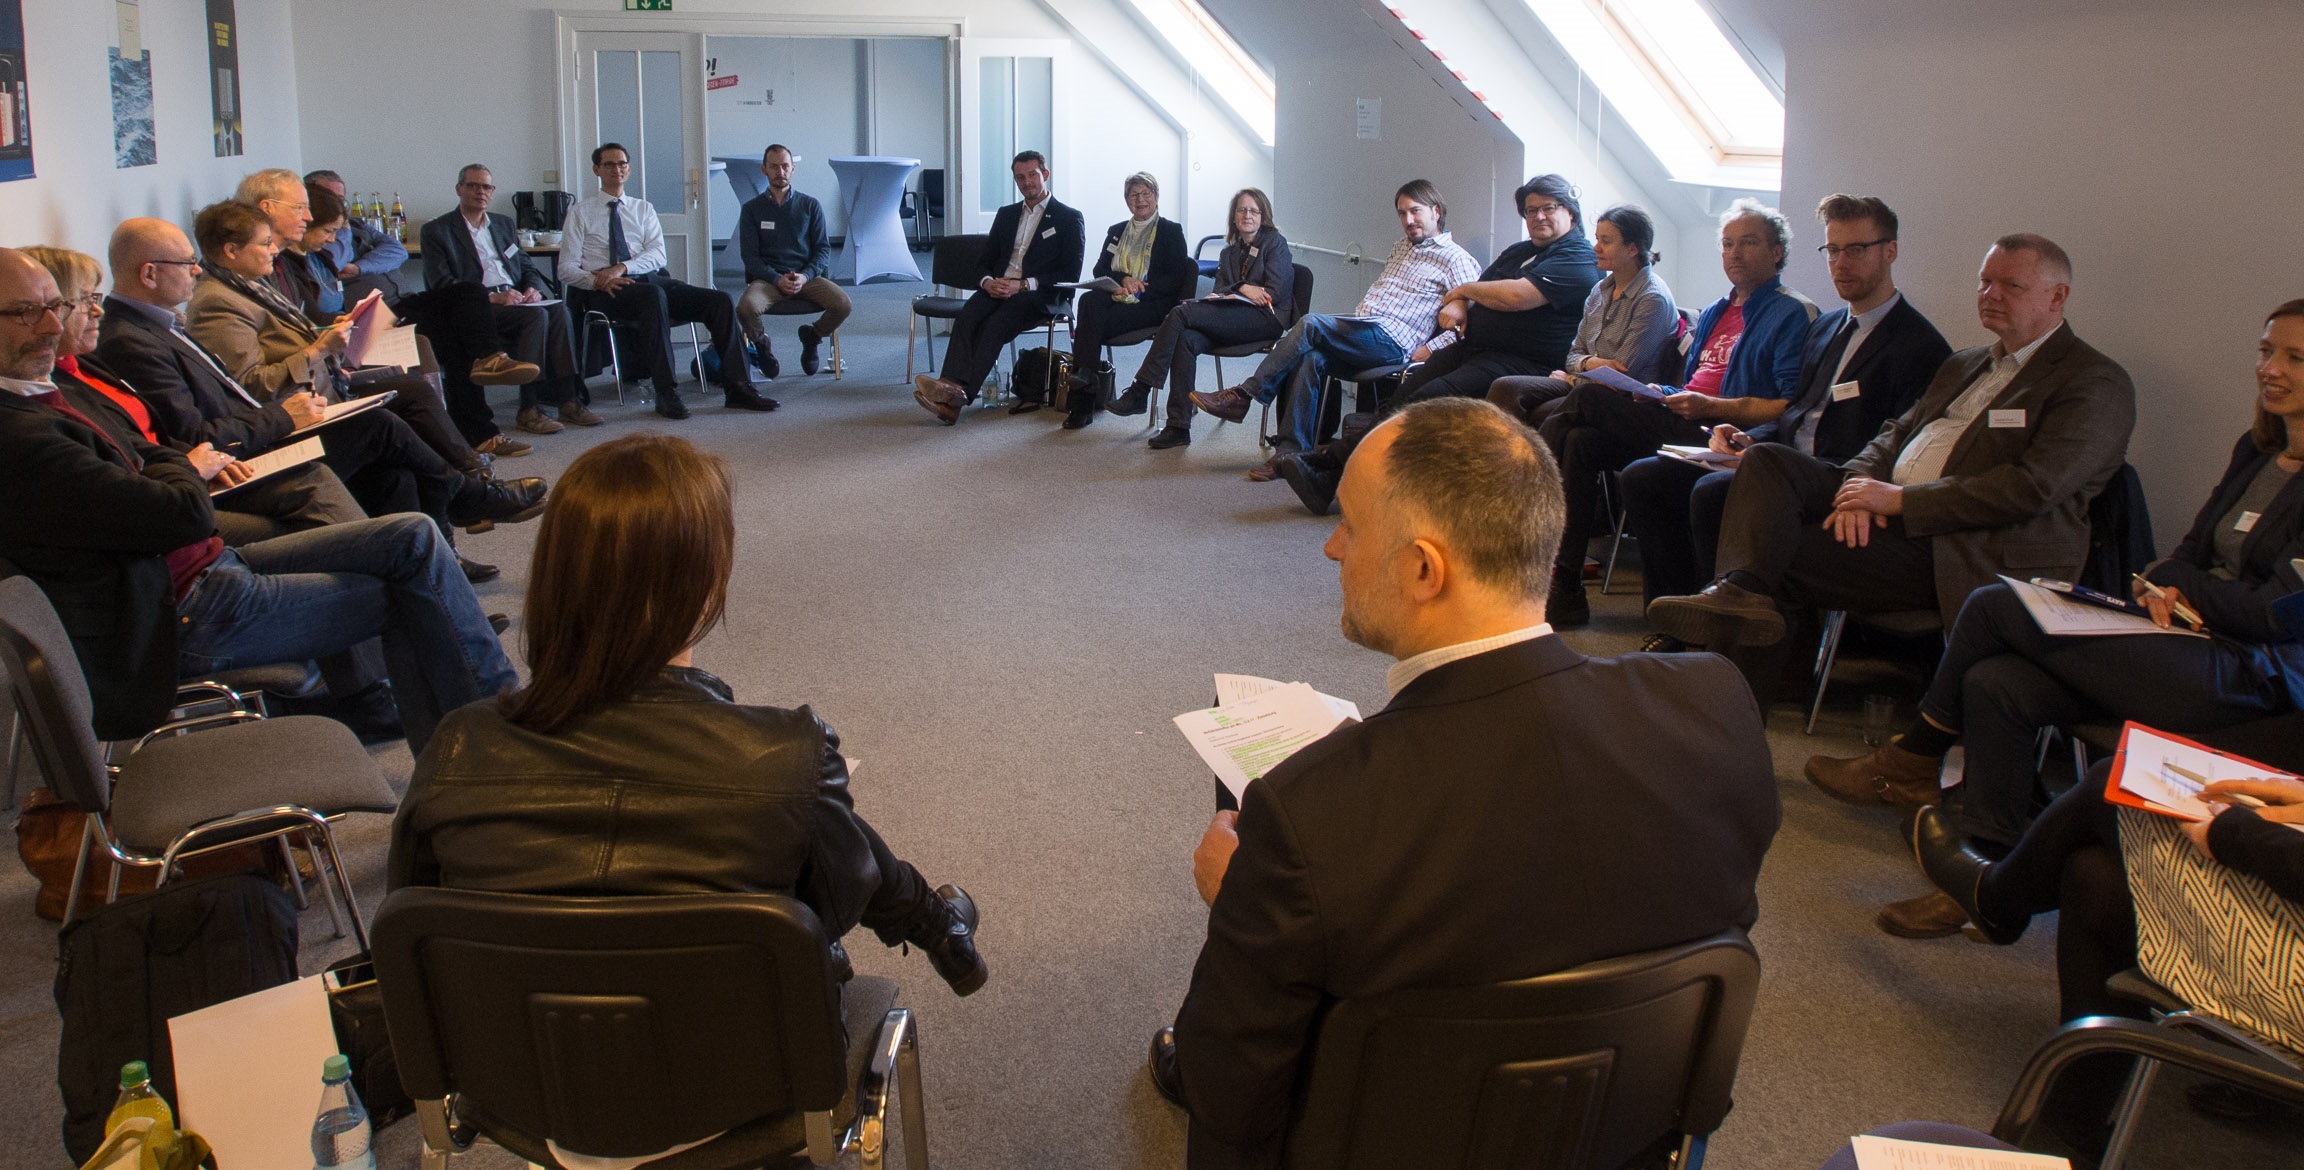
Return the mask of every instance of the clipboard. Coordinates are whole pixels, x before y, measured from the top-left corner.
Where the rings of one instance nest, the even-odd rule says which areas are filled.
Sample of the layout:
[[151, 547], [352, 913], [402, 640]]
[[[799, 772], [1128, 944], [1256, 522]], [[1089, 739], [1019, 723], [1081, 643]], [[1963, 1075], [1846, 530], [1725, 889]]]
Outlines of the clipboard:
[[[2109, 803], [2187, 822], [2198, 822], [2211, 819], [2190, 810], [2151, 800], [2124, 785], [2131, 761], [2165, 745], [2180, 749], [2183, 753], [2229, 763], [2250, 774], [2244, 778], [2297, 779], [2291, 773], [2129, 720], [2124, 723], [2120, 745], [2109, 773], [2104, 799]], [[2183, 769], [2186, 777], [2203, 783], [2216, 778], [2198, 769]], [[2156, 739], [2162, 744], [2149, 744]]]

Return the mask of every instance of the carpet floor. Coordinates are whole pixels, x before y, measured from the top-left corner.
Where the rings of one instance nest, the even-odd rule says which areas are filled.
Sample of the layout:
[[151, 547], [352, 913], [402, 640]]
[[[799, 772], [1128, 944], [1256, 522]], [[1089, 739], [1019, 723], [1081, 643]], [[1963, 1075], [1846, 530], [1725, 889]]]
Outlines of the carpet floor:
[[[1141, 1070], [1146, 1040], [1177, 1006], [1205, 925], [1188, 858], [1210, 814], [1210, 778], [1168, 720], [1209, 700], [1214, 670], [1305, 680], [1373, 711], [1383, 703], [1384, 658], [1341, 639], [1335, 569], [1320, 553], [1332, 523], [1307, 517], [1285, 485], [1243, 481], [1260, 457], [1253, 428], [1200, 421], [1189, 448], [1151, 453], [1141, 419], [1100, 418], [1084, 432], [1059, 430], [1060, 413], [971, 409], [950, 429], [918, 409], [901, 377], [909, 284], [858, 288], [858, 312], [843, 332], [846, 378], [799, 377], [789, 323], [776, 323], [787, 376], [762, 388], [785, 404], [773, 415], [725, 411], [690, 384], [693, 419], [671, 423], [595, 384], [603, 427], [532, 438], [534, 454], [502, 463], [503, 473], [555, 475], [588, 444], [646, 427], [677, 432], [730, 459], [738, 477], [740, 536], [728, 621], [697, 649], [697, 664], [726, 678], [742, 702], [814, 707], [858, 764], [853, 789], [860, 812], [933, 881], [963, 884], [981, 905], [990, 985], [966, 1001], [954, 998], [921, 959], [850, 937], [859, 970], [898, 979], [922, 1029], [929, 1125], [938, 1166], [963, 1169], [1180, 1167], [1184, 1119], [1156, 1096]], [[1919, 684], [1912, 672], [1851, 656], [1813, 738], [1786, 704], [1770, 720], [1785, 819], [1761, 878], [1763, 981], [1730, 1116], [1710, 1147], [1715, 1167], [1812, 1167], [1868, 1126], [1927, 1118], [1988, 1128], [2025, 1057], [2056, 1025], [2051, 919], [2012, 947], [1891, 939], [1871, 923], [1880, 904], [1924, 891], [1890, 816], [1836, 805], [1799, 778], [1809, 753], [1857, 754], [1860, 696], [1890, 692], [1908, 716]], [[53, 927], [32, 917], [33, 882], [12, 864], [0, 878], [0, 1167], [59, 1166]], [[2236, 1165], [2290, 1164], [2300, 1130], [2203, 1131], [2178, 1103], [2164, 1112], [2184, 1154], [2154, 1146], [2141, 1165], [2195, 1165], [2206, 1146], [2239, 1142]], [[517, 655], [532, 524], [463, 539], [466, 555], [503, 566], [481, 598], [516, 619], [506, 641]], [[1645, 635], [1632, 568], [1569, 641], [1589, 654], [1625, 653]], [[383, 894], [387, 817], [354, 817], [339, 834], [368, 913]], [[347, 952], [317, 902], [302, 922], [308, 972]], [[404, 1122], [379, 1137], [385, 1166], [413, 1166], [420, 1135]], [[411, 766], [404, 745], [376, 749], [397, 784]], [[485, 1148], [458, 1164], [517, 1164]]]

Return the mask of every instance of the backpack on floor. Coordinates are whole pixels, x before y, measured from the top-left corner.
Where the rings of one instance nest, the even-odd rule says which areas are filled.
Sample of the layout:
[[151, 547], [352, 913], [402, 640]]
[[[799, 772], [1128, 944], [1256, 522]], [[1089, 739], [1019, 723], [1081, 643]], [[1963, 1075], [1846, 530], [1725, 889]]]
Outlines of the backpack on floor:
[[1068, 388], [1071, 371], [1070, 354], [1043, 347], [1023, 349], [1014, 362], [1011, 391], [1018, 398], [1042, 398], [1058, 406], [1062, 405]]
[[168, 1024], [169, 1018], [297, 979], [297, 909], [289, 893], [274, 881], [251, 873], [179, 881], [97, 910], [63, 929], [54, 995], [62, 1020], [58, 1052], [58, 1081], [65, 1108], [63, 1136], [73, 1164], [83, 1164], [103, 1142], [105, 1122], [118, 1095], [120, 1067], [131, 1060], [147, 1061], [155, 1090], [175, 1106], [178, 1101]]

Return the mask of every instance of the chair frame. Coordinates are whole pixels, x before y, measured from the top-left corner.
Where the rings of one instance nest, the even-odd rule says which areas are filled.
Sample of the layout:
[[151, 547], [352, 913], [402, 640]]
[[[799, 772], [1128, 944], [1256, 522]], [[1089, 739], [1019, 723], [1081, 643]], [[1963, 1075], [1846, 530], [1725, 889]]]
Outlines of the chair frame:
[[2239, 1088], [2304, 1107], [2304, 1069], [2222, 1020], [2189, 1010], [2163, 1014], [2155, 1025], [2122, 1017], [2086, 1017], [2067, 1023], [2036, 1049], [2014, 1084], [1991, 1133], [1995, 1138], [2020, 1146], [2040, 1116], [2048, 1094], [2059, 1076], [2075, 1062], [2094, 1055], [2125, 1054], [2138, 1058], [2138, 1065], [2114, 1113], [2114, 1125], [2099, 1170], [2121, 1170], [2131, 1149], [2137, 1123], [2159, 1067], [2172, 1065], [2210, 1076]]
[[[1849, 615], [1846, 610], [1820, 610], [1821, 628], [1813, 676], [1813, 692], [1803, 733], [1813, 735], [1845, 625]], [[1938, 642], [1940, 650], [1947, 632], [1937, 617], [1939, 624], [1931, 631], [1913, 634], [1891, 627], [1881, 626], [1886, 632], [1900, 636], [1933, 636]], [[1894, 614], [1860, 615], [1858, 619], [1872, 618], [1876, 621]], [[1934, 617], [1933, 611], [1899, 611], [1904, 614], [1930, 613]]]
[[[632, 327], [636, 322], [617, 320], [599, 309], [587, 309], [582, 316], [582, 330], [587, 343], [594, 325], [600, 326], [607, 340], [611, 372], [615, 375], [618, 405], [626, 404], [625, 386], [616, 334], [617, 326]], [[701, 375], [701, 356], [703, 348], [698, 322], [685, 322], [693, 360], [698, 366]], [[652, 389], [641, 394], [640, 400], [646, 402], [653, 393]]]
[[[819, 321], [825, 311], [822, 307], [796, 297], [788, 297], [772, 303], [763, 317], [778, 316], [782, 317], [813, 316]], [[831, 342], [833, 380], [838, 381], [844, 379], [844, 361], [842, 356], [839, 332], [836, 328], [831, 334], [823, 335], [823, 339]], [[806, 308], [784, 309], [784, 305], [800, 305]], [[805, 322], [807, 326], [814, 322]]]
[[[967, 241], [975, 240], [980, 247], [985, 237], [981, 234], [947, 234], [938, 237], [931, 253], [931, 295], [937, 295], [936, 290], [950, 289], [956, 292], [962, 291], [960, 286], [942, 283], [937, 277], [945, 274], [938, 271], [935, 261], [937, 251], [949, 245], [956, 249], [967, 246]], [[911, 382], [914, 376], [915, 341], [919, 333], [919, 324], [923, 315], [914, 307], [908, 311], [906, 383]], [[934, 327], [931, 323], [925, 332], [928, 355], [928, 368], [932, 371], [937, 368], [933, 345]], [[915, 305], [920, 298], [915, 297]]]

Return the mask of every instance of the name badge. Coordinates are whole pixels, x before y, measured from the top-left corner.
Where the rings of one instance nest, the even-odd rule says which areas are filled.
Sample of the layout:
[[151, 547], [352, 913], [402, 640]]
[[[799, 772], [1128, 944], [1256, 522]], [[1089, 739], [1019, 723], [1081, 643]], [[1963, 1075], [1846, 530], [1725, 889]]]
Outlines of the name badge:
[[2243, 533], [2251, 533], [2260, 518], [2260, 513], [2252, 511], [2243, 511], [2234, 524], [2234, 530]]
[[1057, 229], [1053, 227], [1048, 227], [1039, 234], [1041, 239], [1047, 239], [1052, 238], [1057, 234]]
[[1248, 248], [1247, 253], [1250, 257], [1255, 257], [1259, 255], [1259, 247], [1253, 245]]
[[518, 256], [521, 252], [520, 246], [517, 243], [509, 245], [503, 250], [502, 255], [505, 259], [510, 259]]
[[1988, 429], [2022, 429], [2027, 425], [2026, 410], [2020, 409], [1993, 409], [1988, 412]]
[[1836, 403], [1859, 397], [1861, 391], [1860, 382], [1852, 380], [1832, 385], [1829, 391], [1830, 400]]
[[1117, 251], [1117, 243], [1112, 243], [1107, 245], [1105, 250], [1108, 254], [1112, 254], [1116, 255]]
[[759, 229], [765, 231], [772, 231], [776, 229], [776, 223], [773, 221], [760, 221], [759, 225]]

